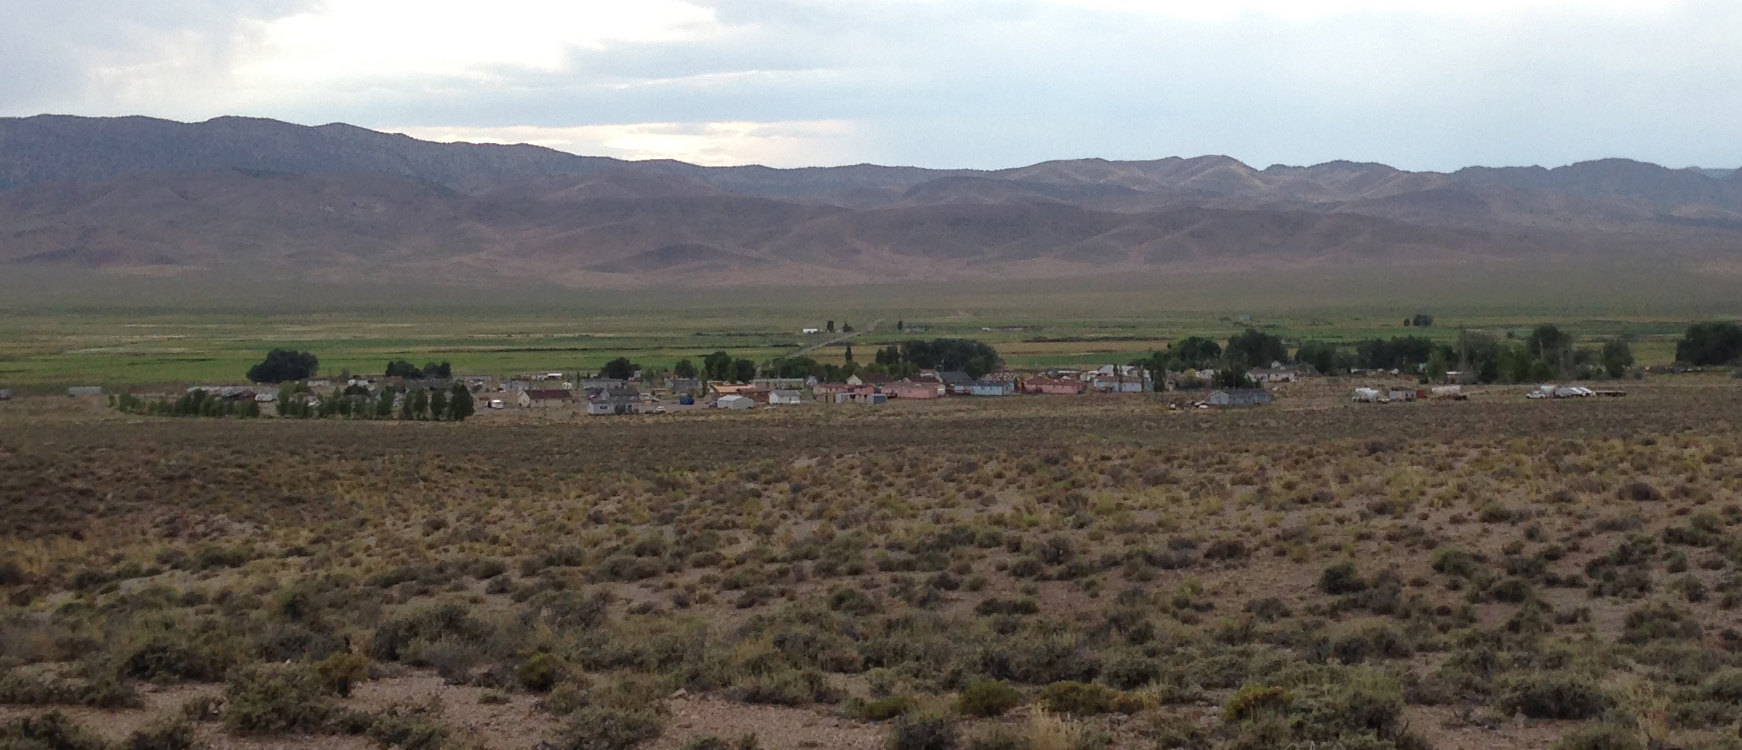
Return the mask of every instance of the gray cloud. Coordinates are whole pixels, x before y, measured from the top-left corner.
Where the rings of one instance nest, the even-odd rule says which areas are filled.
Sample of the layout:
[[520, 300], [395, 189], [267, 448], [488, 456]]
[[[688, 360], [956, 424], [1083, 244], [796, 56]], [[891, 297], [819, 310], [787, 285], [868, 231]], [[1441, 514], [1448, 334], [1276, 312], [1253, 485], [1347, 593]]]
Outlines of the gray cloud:
[[210, 83], [221, 80], [242, 39], [237, 35], [244, 23], [282, 16], [314, 5], [317, 0], [152, 0], [148, 2], [118, 2], [99, 0], [0, 0], [0, 71], [0, 113], [20, 115], [54, 112], [113, 114], [111, 96], [128, 86], [127, 70], [178, 68], [186, 81]]
[[[341, 120], [368, 126], [471, 127], [844, 120], [857, 124], [850, 152], [813, 154], [820, 164], [854, 161], [992, 167], [1082, 156], [1134, 159], [1221, 152], [1255, 163], [1308, 163], [1340, 158], [1381, 161], [1411, 168], [1449, 169], [1469, 164], [1553, 164], [1621, 155], [1676, 165], [1742, 166], [1733, 123], [1742, 120], [1742, 5], [1718, 0], [1688, 0], [1654, 12], [1622, 13], [1565, 5], [1488, 14], [1425, 14], [1392, 9], [1288, 18], [1256, 14], [1213, 20], [1024, 0], [1004, 2], [810, 2], [803, 0], [713, 0], [719, 30], [701, 39], [662, 43], [613, 43], [603, 49], [572, 49], [558, 70], [494, 68], [484, 75], [363, 80], [279, 93], [249, 113], [313, 123]], [[30, 13], [0, 35], [0, 65], [38, 72], [28, 84], [0, 84], [0, 111], [18, 115], [56, 101], [82, 102], [92, 112], [109, 113], [89, 71], [118, 58], [150, 59], [169, 40], [197, 40], [204, 50], [186, 76], [212, 84], [211, 95], [153, 115], [216, 115], [227, 102], [222, 83], [241, 21], [294, 11], [292, 0], [243, 4], [185, 1], [118, 14], [88, 1]]]

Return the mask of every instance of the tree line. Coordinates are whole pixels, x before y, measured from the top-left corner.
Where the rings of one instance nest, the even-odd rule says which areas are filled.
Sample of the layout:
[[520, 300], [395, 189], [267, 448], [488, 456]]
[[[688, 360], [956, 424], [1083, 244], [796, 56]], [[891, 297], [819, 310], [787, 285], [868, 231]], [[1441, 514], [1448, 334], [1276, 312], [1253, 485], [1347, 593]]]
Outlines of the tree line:
[[125, 413], [167, 417], [196, 417], [219, 418], [232, 417], [244, 419], [259, 418], [262, 413], [259, 403], [251, 397], [244, 399], [227, 399], [200, 389], [194, 389], [173, 400], [165, 399], [152, 400], [130, 393], [122, 393], [110, 397], [111, 406]]
[[285, 418], [318, 419], [337, 417], [345, 419], [460, 422], [476, 414], [475, 400], [469, 389], [462, 383], [455, 383], [445, 390], [415, 387], [405, 389], [385, 388], [373, 392], [365, 386], [355, 385], [324, 394], [313, 395], [303, 383], [286, 383], [281, 386], [278, 395], [278, 415]]
[[[354, 386], [320, 395], [314, 395], [303, 381], [282, 383], [277, 394], [277, 416], [281, 418], [314, 419], [337, 417], [350, 419], [424, 421], [463, 421], [475, 414], [475, 399], [465, 385], [457, 383], [448, 389], [412, 388], [408, 389], [386, 388], [374, 393], [364, 386]], [[193, 389], [174, 399], [151, 399], [128, 393], [111, 396], [111, 406], [122, 412], [152, 416], [226, 418], [258, 418], [262, 416], [261, 404], [252, 397], [231, 399], [200, 389]]]

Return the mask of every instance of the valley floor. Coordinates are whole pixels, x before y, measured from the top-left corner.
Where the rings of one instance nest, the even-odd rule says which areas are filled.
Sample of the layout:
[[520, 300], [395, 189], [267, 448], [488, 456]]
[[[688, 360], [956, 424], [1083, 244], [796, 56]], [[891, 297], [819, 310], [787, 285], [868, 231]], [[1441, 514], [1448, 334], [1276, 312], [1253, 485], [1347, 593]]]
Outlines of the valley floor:
[[1461, 403], [1351, 405], [1330, 386], [1254, 410], [1172, 411], [1160, 397], [1019, 398], [856, 409], [817, 406], [737, 415], [477, 419], [463, 424], [139, 419], [66, 398], [21, 398], [0, 406], [0, 745], [53, 735], [61, 747], [238, 747], [733, 748], [751, 734], [760, 748], [1599, 748], [1662, 740], [1687, 748], [1742, 748], [1742, 386], [1732, 379], [1659, 378], [1628, 384], [1628, 398], [1538, 402], [1501, 390]]

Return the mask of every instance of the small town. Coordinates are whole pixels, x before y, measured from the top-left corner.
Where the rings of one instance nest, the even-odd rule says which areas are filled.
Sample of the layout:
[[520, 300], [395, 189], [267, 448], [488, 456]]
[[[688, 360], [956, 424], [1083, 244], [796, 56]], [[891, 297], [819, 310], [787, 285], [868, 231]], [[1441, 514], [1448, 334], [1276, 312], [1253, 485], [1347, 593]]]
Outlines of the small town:
[[[1378, 404], [1466, 400], [1483, 393], [1537, 400], [1626, 396], [1620, 380], [1643, 378], [1652, 368], [1636, 367], [1626, 341], [1609, 341], [1601, 349], [1576, 347], [1572, 336], [1542, 324], [1521, 345], [1501, 346], [1483, 336], [1461, 335], [1457, 347], [1406, 336], [1339, 347], [1312, 341], [1293, 343], [1251, 327], [1221, 343], [1199, 336], [1185, 337], [1139, 360], [1088, 367], [1009, 368], [989, 344], [963, 339], [912, 340], [879, 348], [871, 365], [854, 364], [848, 335], [803, 348], [797, 354], [760, 363], [719, 351], [663, 369], [646, 368], [622, 356], [591, 372], [554, 370], [504, 375], [456, 373], [449, 363], [388, 362], [381, 375], [322, 375], [314, 353], [276, 350], [247, 373], [248, 382], [114, 390], [96, 386], [69, 386], [68, 397], [107, 398], [120, 411], [179, 416], [300, 417], [460, 421], [475, 415], [530, 413], [599, 417], [763, 410], [824, 406], [872, 407], [939, 400], [1146, 394], [1170, 410], [1263, 407], [1277, 402]], [[845, 344], [846, 365], [823, 364], [807, 355], [830, 344]], [[1688, 352], [1706, 344], [1697, 325], [1681, 345]], [[818, 336], [820, 328], [803, 328], [801, 335]], [[1416, 324], [1431, 325], [1431, 318], [1417, 315]], [[1253, 358], [1269, 364], [1250, 368]]]

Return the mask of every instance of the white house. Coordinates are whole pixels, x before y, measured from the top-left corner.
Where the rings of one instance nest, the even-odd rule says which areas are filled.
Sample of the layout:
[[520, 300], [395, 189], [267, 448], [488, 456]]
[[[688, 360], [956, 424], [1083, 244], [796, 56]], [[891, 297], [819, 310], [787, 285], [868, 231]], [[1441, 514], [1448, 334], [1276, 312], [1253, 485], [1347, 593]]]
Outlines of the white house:
[[717, 408], [737, 410], [747, 410], [753, 408], [755, 404], [754, 400], [746, 396], [734, 394], [720, 397], [715, 404]]
[[768, 397], [768, 404], [771, 406], [784, 405], [796, 405], [802, 403], [802, 396], [800, 391], [796, 390], [787, 390], [783, 389], [771, 391]]

